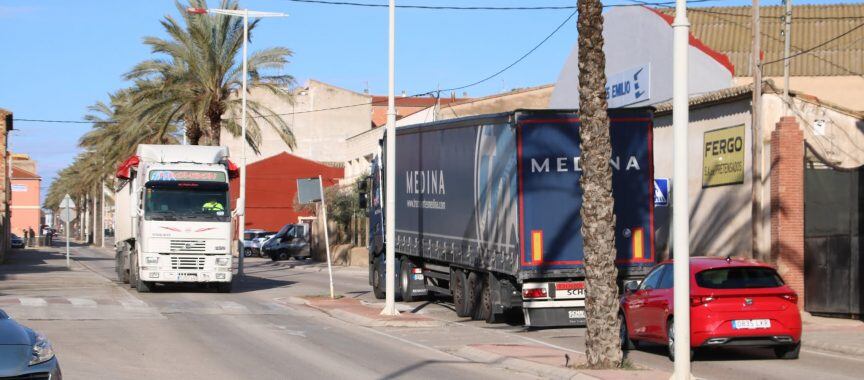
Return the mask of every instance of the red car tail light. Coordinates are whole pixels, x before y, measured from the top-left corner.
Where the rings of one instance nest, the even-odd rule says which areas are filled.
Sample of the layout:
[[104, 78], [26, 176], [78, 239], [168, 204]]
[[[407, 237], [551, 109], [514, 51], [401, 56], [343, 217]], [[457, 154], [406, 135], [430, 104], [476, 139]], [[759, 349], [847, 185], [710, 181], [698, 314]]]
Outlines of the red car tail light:
[[781, 296], [784, 300], [788, 301], [793, 304], [797, 304], [798, 300], [798, 297], [796, 293], [787, 293], [789, 294], [784, 294]]
[[690, 301], [691, 307], [701, 306], [702, 305], [707, 304], [715, 300], [716, 299], [712, 296], [691, 296]]
[[536, 298], [546, 298], [548, 295], [546, 288], [531, 288], [529, 289], [523, 289], [522, 294], [523, 294], [523, 298], [527, 299]]

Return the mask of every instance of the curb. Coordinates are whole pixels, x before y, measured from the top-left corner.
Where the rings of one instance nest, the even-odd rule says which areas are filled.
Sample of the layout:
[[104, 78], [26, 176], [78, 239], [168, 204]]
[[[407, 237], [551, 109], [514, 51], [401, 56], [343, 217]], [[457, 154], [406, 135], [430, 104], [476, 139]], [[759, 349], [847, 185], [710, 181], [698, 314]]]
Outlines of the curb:
[[304, 305], [313, 309], [318, 310], [332, 317], [342, 321], [366, 327], [439, 327], [446, 324], [441, 321], [432, 319], [420, 320], [381, 320], [367, 317], [336, 308], [325, 308], [314, 305], [304, 298], [294, 296], [290, 296], [283, 299], [286, 303], [296, 305]]
[[821, 342], [817, 341], [815, 342], [802, 339], [802, 348], [828, 352], [838, 354], [849, 356], [859, 356], [864, 355], [864, 348], [830, 343]]
[[472, 361], [496, 367], [513, 370], [538, 376], [545, 379], [562, 380], [600, 380], [600, 379], [574, 370], [561, 367], [557, 367], [504, 356], [468, 346], [464, 346], [452, 351], [447, 351], [456, 356]]

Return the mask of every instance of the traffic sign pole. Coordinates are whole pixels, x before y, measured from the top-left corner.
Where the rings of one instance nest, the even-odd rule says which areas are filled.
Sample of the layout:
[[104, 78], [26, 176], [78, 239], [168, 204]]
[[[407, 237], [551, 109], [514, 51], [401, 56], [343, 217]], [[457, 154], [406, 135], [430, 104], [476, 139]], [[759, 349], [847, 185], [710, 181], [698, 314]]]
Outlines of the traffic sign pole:
[[60, 218], [65, 222], [66, 230], [66, 264], [67, 268], [70, 267], [70, 222], [72, 218], [72, 213], [71, 209], [75, 209], [75, 205], [70, 196], [71, 195], [66, 194], [63, 199], [60, 206], [65, 209], [60, 213]]
[[[66, 226], [66, 265], [68, 269], [70, 266], [70, 230], [69, 217], [67, 217], [65, 222]], [[69, 209], [69, 205], [67, 201], [66, 208], [66, 212], [67, 216], [71, 216], [71, 213]]]

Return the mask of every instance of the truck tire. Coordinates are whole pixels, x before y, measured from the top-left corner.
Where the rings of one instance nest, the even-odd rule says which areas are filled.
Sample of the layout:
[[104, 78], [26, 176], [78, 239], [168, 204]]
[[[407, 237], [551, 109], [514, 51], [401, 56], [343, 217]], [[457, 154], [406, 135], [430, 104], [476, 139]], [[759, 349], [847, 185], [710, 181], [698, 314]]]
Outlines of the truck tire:
[[218, 293], [231, 293], [232, 291], [233, 285], [233, 281], [231, 282], [217, 283], [216, 285], [216, 289]]
[[129, 275], [128, 266], [127, 267], [128, 257], [125, 245], [117, 251], [115, 255], [115, 269], [117, 273], [118, 279], [121, 283], [130, 283]]
[[373, 266], [372, 285], [373, 293], [376, 299], [384, 299], [386, 296], [384, 286], [382, 282], [383, 277], [381, 273], [381, 262], [380, 255], [373, 260]]
[[458, 317], [467, 317], [471, 315], [470, 310], [467, 306], [467, 277], [464, 271], [455, 268], [451, 274], [451, 291], [453, 295], [454, 308]]
[[147, 281], [143, 281], [140, 279], [138, 279], [135, 286], [137, 291], [140, 293], [146, 293], [151, 292], [152, 283]]
[[473, 319], [478, 319], [480, 301], [483, 289], [483, 280], [482, 275], [472, 270], [467, 276], [466, 289], [466, 301], [465, 303], [467, 316], [469, 316]]
[[282, 261], [287, 260], [290, 258], [290, 257], [287, 251], [281, 250], [283, 251], [279, 251], [277, 255], [278, 255], [278, 260]]
[[252, 257], [253, 255], [253, 250], [250, 248], [244, 248], [244, 257]]
[[493, 303], [495, 302], [492, 293], [494, 290], [491, 283], [494, 279], [492, 276], [487, 274], [482, 282], [482, 289], [481, 294], [475, 315], [476, 319], [485, 321], [487, 323], [500, 323], [503, 319], [503, 313], [496, 312]]
[[411, 280], [412, 272], [415, 267], [414, 265], [407, 256], [402, 256], [400, 266], [399, 287], [401, 298], [404, 302], [412, 302], [416, 300], [413, 294], [413, 288], [411, 284]]
[[138, 274], [137, 255], [134, 251], [130, 252], [129, 259], [129, 280], [128, 285], [129, 283], [130, 288], [136, 288], [137, 290]]

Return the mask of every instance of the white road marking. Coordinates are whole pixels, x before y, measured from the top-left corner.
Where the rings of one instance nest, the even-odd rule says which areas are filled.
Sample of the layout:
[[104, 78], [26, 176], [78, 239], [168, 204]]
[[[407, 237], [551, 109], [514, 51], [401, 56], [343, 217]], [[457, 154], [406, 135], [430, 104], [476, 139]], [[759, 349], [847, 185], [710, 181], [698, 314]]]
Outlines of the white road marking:
[[120, 304], [125, 308], [137, 308], [146, 307], [148, 306], [146, 302], [139, 300], [140, 299], [130, 298], [132, 299], [119, 300]]
[[47, 305], [47, 301], [45, 299], [41, 298], [27, 298], [21, 297], [23, 298], [19, 298], [20, 304], [24, 306], [42, 307]]
[[249, 311], [247, 307], [243, 305], [236, 302], [230, 301], [221, 301], [217, 303], [221, 309], [228, 311], [241, 312], [247, 312]]
[[68, 298], [69, 302], [74, 306], [79, 307], [95, 307], [97, 306], [97, 302], [91, 299], [83, 298]]

